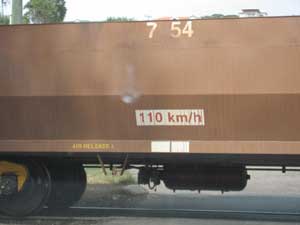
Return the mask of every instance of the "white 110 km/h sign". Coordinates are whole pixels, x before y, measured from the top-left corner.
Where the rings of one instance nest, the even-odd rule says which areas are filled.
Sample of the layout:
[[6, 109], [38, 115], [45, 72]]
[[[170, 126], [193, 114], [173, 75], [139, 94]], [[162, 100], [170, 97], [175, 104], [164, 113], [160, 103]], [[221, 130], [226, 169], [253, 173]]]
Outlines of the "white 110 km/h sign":
[[136, 122], [137, 126], [203, 126], [205, 125], [204, 114], [204, 109], [183, 109], [178, 110], [174, 109], [158, 109], [156, 110], [136, 110], [135, 112], [136, 118]]

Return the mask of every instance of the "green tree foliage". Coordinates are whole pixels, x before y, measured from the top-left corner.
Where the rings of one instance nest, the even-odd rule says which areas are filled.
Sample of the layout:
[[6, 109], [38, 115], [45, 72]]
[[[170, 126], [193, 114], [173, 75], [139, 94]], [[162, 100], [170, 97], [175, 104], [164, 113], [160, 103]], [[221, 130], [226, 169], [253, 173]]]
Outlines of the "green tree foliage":
[[237, 15], [230, 15], [216, 14], [211, 14], [213, 15], [201, 17], [201, 19], [215, 19], [230, 18], [239, 18], [239, 16]]
[[0, 25], [8, 25], [10, 21], [8, 16], [4, 16], [0, 15]]
[[225, 15], [224, 18], [239, 18], [239, 16], [237, 15]]
[[134, 21], [134, 19], [133, 18], [121, 17], [109, 17], [105, 20], [108, 22], [121, 22], [130, 21]]
[[67, 10], [65, 6], [65, 0], [30, 0], [24, 7], [27, 11], [24, 17], [24, 21], [26, 21], [32, 23], [56, 23], [63, 22]]

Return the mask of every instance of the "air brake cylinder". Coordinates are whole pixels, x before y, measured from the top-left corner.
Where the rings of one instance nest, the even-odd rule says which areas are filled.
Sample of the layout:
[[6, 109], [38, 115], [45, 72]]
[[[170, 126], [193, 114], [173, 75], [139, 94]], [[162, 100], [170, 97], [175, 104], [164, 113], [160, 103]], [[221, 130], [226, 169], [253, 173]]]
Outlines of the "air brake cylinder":
[[192, 168], [166, 168], [162, 174], [161, 178], [169, 189], [176, 190], [199, 190], [197, 191], [206, 190], [218, 190], [223, 192], [228, 191], [240, 191], [244, 189], [247, 185], [247, 181], [250, 177], [247, 172], [245, 167], [201, 167], [196, 169]]
[[245, 167], [244, 166], [230, 167], [216, 167], [208, 166], [204, 167], [198, 166], [194, 167], [188, 166], [182, 166], [178, 167], [172, 166], [165, 166], [163, 170], [156, 170], [151, 168], [145, 168], [141, 169], [139, 173], [138, 180], [140, 184], [148, 184], [152, 182], [154, 184], [159, 184], [159, 182], [153, 182], [153, 180], [157, 180], [158, 176], [160, 180], [162, 180], [167, 188], [174, 190], [213, 190], [225, 192], [226, 191], [241, 191], [246, 187], [248, 179], [250, 178]]

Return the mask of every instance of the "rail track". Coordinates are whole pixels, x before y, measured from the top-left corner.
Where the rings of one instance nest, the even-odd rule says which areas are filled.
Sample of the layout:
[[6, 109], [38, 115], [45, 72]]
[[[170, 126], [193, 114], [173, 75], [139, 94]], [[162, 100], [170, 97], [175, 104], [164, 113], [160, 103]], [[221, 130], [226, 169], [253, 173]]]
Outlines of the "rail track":
[[224, 210], [204, 210], [182, 209], [161, 209], [139, 208], [127, 208], [93, 207], [73, 207], [64, 211], [44, 209], [39, 215], [25, 218], [16, 218], [0, 217], [0, 222], [8, 222], [12, 220], [29, 221], [33, 222], [36, 221], [51, 220], [51, 221], [74, 220], [90, 221], [97, 220], [108, 217], [148, 217], [171, 218], [188, 218], [211, 219], [216, 219], [256, 221], [275, 221], [298, 222], [300, 221], [300, 213], [291, 212], [269, 211], [246, 211]]

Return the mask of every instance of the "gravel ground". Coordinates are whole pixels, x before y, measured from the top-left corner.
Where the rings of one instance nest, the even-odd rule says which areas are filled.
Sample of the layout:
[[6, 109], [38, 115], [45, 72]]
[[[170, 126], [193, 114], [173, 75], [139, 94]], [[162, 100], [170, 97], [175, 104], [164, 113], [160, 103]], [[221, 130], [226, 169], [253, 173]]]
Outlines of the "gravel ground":
[[33, 225], [31, 224], [40, 225], [201, 225], [260, 225], [281, 225], [296, 224], [300, 223], [284, 222], [285, 223], [279, 222], [273, 222], [251, 221], [227, 220], [217, 220], [211, 219], [207, 220], [199, 219], [180, 219], [158, 218], [143, 218], [117, 217], [112, 218], [100, 218], [96, 220], [91, 219], [87, 220], [72, 220], [54, 221], [50, 220], [46, 221], [45, 220], [39, 221], [29, 221], [31, 220], [20, 222], [22, 221], [12, 221], [8, 223], [0, 223], [0, 225], [10, 224], [13, 225]]
[[114, 207], [127, 207], [135, 204], [135, 203], [146, 199], [148, 194], [148, 190], [141, 186], [137, 185], [128, 185], [124, 186], [120, 185], [100, 184], [91, 184], [93, 185], [88, 185], [87, 189], [83, 196], [81, 200], [76, 206], [91, 206]]

